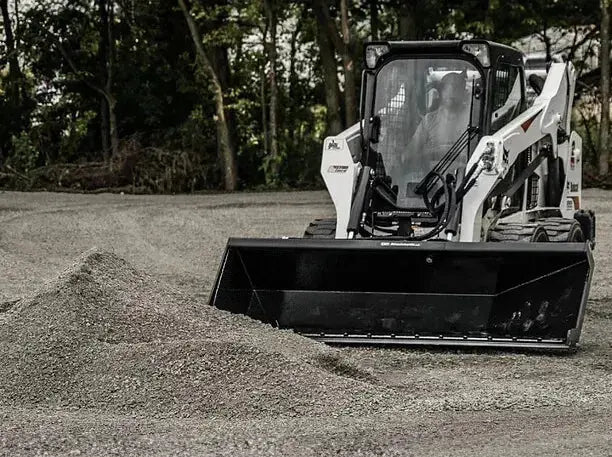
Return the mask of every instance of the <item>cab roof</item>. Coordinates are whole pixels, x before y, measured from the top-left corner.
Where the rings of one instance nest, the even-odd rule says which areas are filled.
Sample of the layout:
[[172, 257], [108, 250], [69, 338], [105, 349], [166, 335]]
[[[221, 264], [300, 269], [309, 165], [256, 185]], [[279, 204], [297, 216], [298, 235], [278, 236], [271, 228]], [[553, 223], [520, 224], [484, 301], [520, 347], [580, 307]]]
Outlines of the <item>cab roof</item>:
[[466, 54], [462, 49], [463, 44], [470, 43], [484, 43], [488, 45], [491, 63], [495, 62], [501, 57], [507, 62], [513, 63], [517, 65], [523, 65], [525, 55], [521, 51], [506, 45], [486, 40], [478, 39], [472, 39], [468, 40], [442, 40], [420, 41], [378, 41], [365, 44], [388, 44], [390, 54]]

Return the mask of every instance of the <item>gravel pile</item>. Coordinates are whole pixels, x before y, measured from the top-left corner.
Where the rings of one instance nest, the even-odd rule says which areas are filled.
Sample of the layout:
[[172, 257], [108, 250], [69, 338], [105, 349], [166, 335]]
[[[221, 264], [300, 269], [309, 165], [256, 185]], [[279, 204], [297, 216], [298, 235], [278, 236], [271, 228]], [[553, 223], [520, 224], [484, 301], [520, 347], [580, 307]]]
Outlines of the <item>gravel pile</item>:
[[57, 278], [29, 296], [6, 306], [0, 316], [0, 406], [59, 408], [63, 410], [92, 409], [153, 417], [217, 417], [246, 418], [315, 415], [350, 415], [389, 407], [394, 399], [389, 390], [375, 385], [368, 373], [351, 364], [336, 350], [286, 331], [280, 331], [247, 318], [214, 309], [174, 290], [137, 271], [114, 254], [93, 250], [86, 253]]

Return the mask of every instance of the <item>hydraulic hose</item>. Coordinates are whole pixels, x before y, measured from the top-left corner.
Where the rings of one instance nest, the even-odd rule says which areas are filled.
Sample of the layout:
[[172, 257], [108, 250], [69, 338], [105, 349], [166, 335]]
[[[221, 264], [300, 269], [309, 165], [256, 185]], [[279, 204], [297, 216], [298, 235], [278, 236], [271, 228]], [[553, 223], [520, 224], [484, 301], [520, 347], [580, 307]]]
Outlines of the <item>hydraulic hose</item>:
[[[445, 196], [444, 210], [444, 214], [438, 221], [437, 225], [430, 231], [422, 235], [412, 237], [411, 240], [420, 241], [424, 241], [437, 235], [449, 224], [452, 213], [456, 210], [456, 194], [453, 186], [454, 180], [445, 180], [443, 176], [436, 172], [432, 175], [442, 182]], [[431, 211], [432, 207], [426, 192], [423, 198], [426, 205]]]

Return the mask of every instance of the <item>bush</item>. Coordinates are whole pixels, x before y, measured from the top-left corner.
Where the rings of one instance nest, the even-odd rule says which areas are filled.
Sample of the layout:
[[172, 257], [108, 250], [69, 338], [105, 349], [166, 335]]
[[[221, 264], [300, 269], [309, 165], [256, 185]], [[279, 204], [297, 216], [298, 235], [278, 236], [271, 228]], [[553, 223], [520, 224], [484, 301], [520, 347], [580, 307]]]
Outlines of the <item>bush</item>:
[[12, 149], [12, 153], [5, 164], [19, 172], [27, 173], [35, 168], [39, 157], [39, 153], [37, 149], [33, 144], [29, 134], [23, 131], [16, 135], [12, 135], [11, 139]]

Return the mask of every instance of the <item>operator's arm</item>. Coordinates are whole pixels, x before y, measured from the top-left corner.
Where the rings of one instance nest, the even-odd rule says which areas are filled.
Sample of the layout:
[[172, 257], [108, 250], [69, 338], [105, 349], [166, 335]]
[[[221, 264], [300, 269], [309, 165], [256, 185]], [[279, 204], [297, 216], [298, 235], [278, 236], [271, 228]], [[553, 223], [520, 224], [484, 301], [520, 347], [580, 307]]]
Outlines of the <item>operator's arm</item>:
[[407, 162], [409, 158], [417, 156], [421, 153], [427, 141], [428, 134], [428, 130], [426, 126], [427, 122], [427, 115], [422, 118], [417, 127], [410, 141], [407, 146], [406, 151], [403, 151], [401, 156], [402, 158], [402, 166]]

